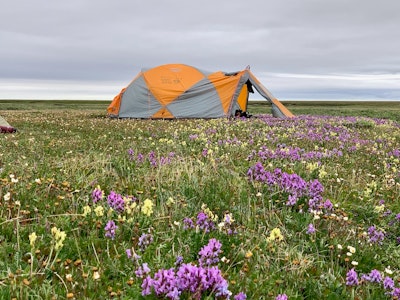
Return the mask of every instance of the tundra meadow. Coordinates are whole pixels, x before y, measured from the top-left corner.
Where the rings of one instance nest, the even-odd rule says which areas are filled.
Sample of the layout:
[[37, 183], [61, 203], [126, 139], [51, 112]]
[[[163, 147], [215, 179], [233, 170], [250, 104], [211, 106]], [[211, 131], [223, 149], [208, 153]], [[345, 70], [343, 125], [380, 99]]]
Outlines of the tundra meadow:
[[296, 118], [288, 120], [277, 119], [266, 113], [257, 113], [251, 118], [204, 120], [120, 120], [106, 118], [104, 109], [79, 106], [55, 109], [14, 107], [10, 104], [0, 114], [19, 130], [15, 133], [0, 135], [0, 299], [357, 299], [400, 299], [400, 121], [370, 110], [370, 116], [328, 115], [329, 110], [305, 114], [293, 107]]

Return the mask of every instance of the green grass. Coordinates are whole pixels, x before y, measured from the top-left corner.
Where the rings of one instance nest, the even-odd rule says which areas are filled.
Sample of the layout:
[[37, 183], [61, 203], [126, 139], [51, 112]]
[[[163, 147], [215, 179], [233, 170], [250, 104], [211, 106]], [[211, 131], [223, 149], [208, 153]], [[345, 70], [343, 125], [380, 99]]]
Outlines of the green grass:
[[[157, 299], [154, 293], [145, 297], [141, 296], [143, 280], [135, 275], [138, 266], [147, 262], [152, 277], [160, 269], [173, 268], [177, 257], [182, 256], [184, 262], [198, 265], [199, 252], [213, 237], [222, 243], [222, 251], [216, 264], [233, 295], [244, 291], [249, 299], [273, 299], [284, 292], [291, 299], [391, 299], [381, 284], [362, 281], [355, 287], [346, 285], [346, 274], [353, 267], [360, 276], [375, 269], [392, 278], [399, 288], [400, 247], [397, 239], [400, 235], [400, 221], [395, 218], [400, 212], [400, 160], [399, 104], [383, 105], [379, 103], [287, 102], [287, 107], [300, 117], [293, 120], [272, 119], [268, 103], [252, 102], [247, 110], [258, 117], [245, 120], [117, 120], [104, 117], [108, 102], [96, 101], [4, 101], [0, 103], [0, 115], [18, 129], [18, 133], [0, 135], [0, 299]], [[280, 168], [286, 174], [296, 175], [307, 183], [317, 179], [323, 187], [322, 201], [330, 200], [334, 205], [331, 211], [325, 209], [309, 210], [308, 196], [302, 194], [295, 205], [287, 207], [289, 192], [273, 184], [249, 180], [247, 173], [258, 161], [268, 173]], [[112, 192], [137, 198], [135, 202], [126, 201], [124, 211], [110, 210], [106, 198], [94, 204], [91, 193], [99, 186], [106, 197]], [[189, 217], [195, 223], [199, 212], [204, 212], [217, 228], [208, 232], [199, 228], [183, 229]], [[385, 234], [380, 244], [370, 240], [368, 229], [372, 226]], [[117, 226], [114, 239], [106, 238], [105, 226], [111, 219]], [[152, 241], [142, 252], [139, 240], [143, 234], [151, 235]], [[142, 257], [134, 262], [126, 254], [126, 249], [132, 249]], [[208, 290], [200, 298], [213, 299], [216, 291]], [[195, 294], [182, 292], [181, 299], [195, 299]], [[308, 224], [313, 224], [317, 232], [307, 235]], [[271, 236], [278, 228], [282, 238]], [[217, 226], [228, 217], [234, 221]], [[153, 204], [152, 211], [145, 211], [149, 202]], [[33, 232], [37, 237], [34, 243], [29, 242]], [[355, 247], [355, 253], [348, 255], [349, 247]]]

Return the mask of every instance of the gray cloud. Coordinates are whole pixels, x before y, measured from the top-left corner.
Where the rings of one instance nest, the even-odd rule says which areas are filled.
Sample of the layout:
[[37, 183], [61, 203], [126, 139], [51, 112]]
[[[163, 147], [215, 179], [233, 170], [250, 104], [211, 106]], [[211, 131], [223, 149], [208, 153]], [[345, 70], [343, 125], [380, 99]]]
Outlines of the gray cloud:
[[[184, 63], [208, 70], [236, 71], [251, 64], [253, 72], [279, 98], [305, 98], [360, 97], [382, 99], [393, 97], [399, 100], [400, 48], [400, 20], [397, 15], [400, 10], [400, 1], [388, 0], [379, 2], [355, 0], [305, 0], [301, 1], [289, 0], [278, 1], [252, 0], [246, 2], [234, 0], [215, 1], [205, 0], [197, 2], [179, 0], [161, 1], [150, 0], [146, 1], [122, 0], [113, 2], [104, 0], [37, 1], [19, 0], [8, 4], [0, 10], [0, 83], [0, 98], [49, 97], [55, 98], [86, 97], [109, 99], [125, 85], [144, 67], [151, 67], [168, 63]], [[376, 80], [369, 79], [376, 75], [384, 76]], [[24, 90], [16, 88], [23, 86]]]

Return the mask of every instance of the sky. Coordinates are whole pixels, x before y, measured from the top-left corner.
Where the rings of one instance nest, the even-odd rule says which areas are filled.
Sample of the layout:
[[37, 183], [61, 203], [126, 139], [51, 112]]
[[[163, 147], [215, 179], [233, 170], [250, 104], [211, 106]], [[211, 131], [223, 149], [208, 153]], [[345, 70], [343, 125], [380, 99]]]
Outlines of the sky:
[[149, 68], [168, 63], [181, 63], [197, 67], [204, 70], [232, 72], [242, 70], [249, 65], [253, 74], [280, 100], [400, 100], [400, 0], [368, 0], [204, 0], [199, 1], [181, 0], [89, 0], [48, 1], [44, 0], [14, 0], [0, 6], [0, 99], [75, 99], [110, 100], [138, 74], [142, 68]]

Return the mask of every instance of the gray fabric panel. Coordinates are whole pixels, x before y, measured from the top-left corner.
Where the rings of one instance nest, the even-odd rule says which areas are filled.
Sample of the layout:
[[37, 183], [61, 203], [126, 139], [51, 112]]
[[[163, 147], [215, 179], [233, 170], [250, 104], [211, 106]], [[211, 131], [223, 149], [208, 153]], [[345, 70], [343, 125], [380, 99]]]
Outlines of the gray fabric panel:
[[121, 101], [121, 105], [119, 115], [120, 118], [149, 118], [155, 113], [162, 107], [160, 103], [153, 96], [148, 89], [143, 77], [142, 76], [138, 78], [128, 86], [123, 95]]
[[249, 77], [248, 73], [244, 73], [240, 79], [237, 86], [236, 90], [232, 98], [231, 106], [229, 108], [228, 112], [229, 116], [234, 116], [236, 110], [240, 108], [239, 104], [238, 103], [238, 98], [242, 89], [243, 85], [245, 85]]
[[212, 83], [208, 79], [204, 78], [179, 97], [174, 101], [167, 106], [168, 110], [177, 118], [214, 118], [225, 117], [223, 109], [219, 96], [216, 91]]
[[276, 105], [272, 103], [272, 115], [277, 118], [286, 118], [286, 117]]
[[12, 127], [11, 126], [4, 118], [0, 116], [0, 126], [8, 127]]

